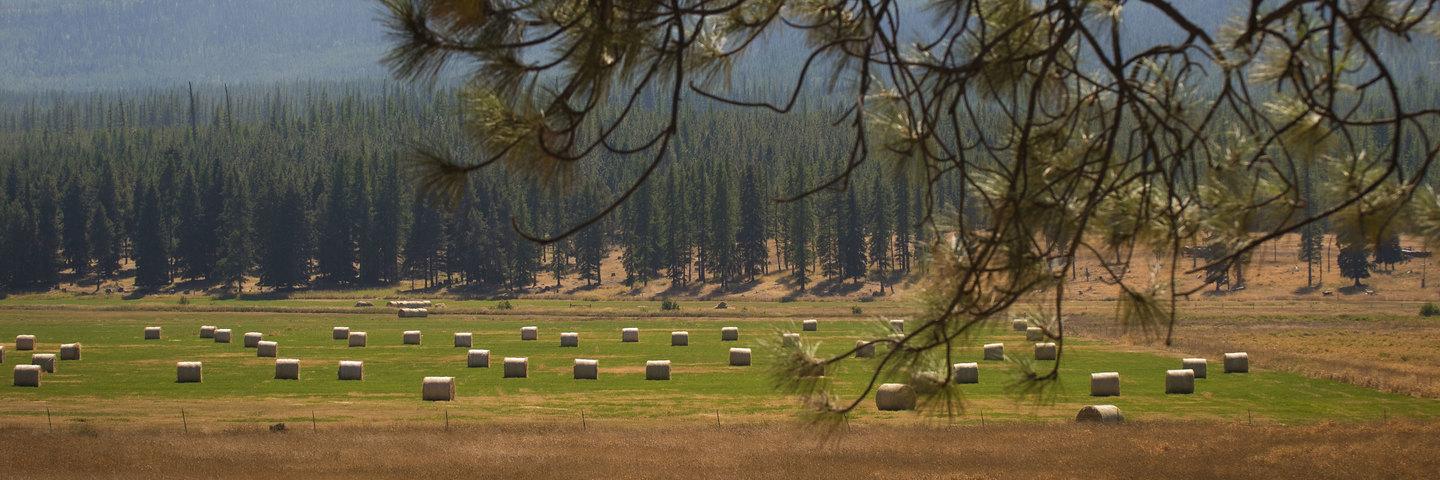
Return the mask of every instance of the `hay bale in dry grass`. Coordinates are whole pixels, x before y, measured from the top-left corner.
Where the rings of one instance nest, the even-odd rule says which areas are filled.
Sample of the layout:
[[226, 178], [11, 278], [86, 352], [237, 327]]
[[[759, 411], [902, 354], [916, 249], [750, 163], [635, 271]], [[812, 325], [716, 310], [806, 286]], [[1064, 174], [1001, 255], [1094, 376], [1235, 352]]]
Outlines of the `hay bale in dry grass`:
[[455, 397], [455, 381], [454, 377], [424, 377], [422, 381], [422, 400], [427, 401], [453, 401]]
[[349, 327], [332, 327], [332, 340], [347, 340], [349, 335], [350, 331]]
[[729, 348], [729, 366], [747, 366], [751, 365], [751, 360], [752, 352], [750, 348]]
[[69, 343], [60, 345], [60, 360], [81, 360], [82, 353], [81, 350], [81, 345], [78, 343]]
[[503, 361], [503, 378], [528, 378], [528, 357], [506, 357]]
[[0, 345], [0, 363], [4, 363], [5, 351], [5, 347], [2, 345]]
[[16, 365], [13, 370], [14, 374], [14, 378], [13, 385], [17, 387], [39, 387], [43, 370], [39, 365]]
[[232, 331], [229, 329], [216, 329], [214, 332], [214, 339], [213, 337], [215, 343], [222, 343], [226, 344], [231, 343]]
[[1123, 416], [1119, 408], [1114, 405], [1090, 405], [1082, 408], [1078, 413], [1076, 417], [1076, 422], [1123, 423]]
[[970, 363], [957, 363], [952, 365], [952, 377], [955, 384], [975, 384], [979, 383], [979, 368], [978, 363], [968, 362]]
[[739, 331], [738, 327], [735, 327], [722, 327], [721, 332], [721, 341], [738, 341], [739, 335]]
[[31, 364], [40, 366], [46, 373], [55, 373], [56, 369], [56, 354], [33, 354], [31, 357]]
[[1120, 395], [1120, 376], [1118, 372], [1100, 372], [1098, 373], [1092, 373], [1090, 387], [1091, 391], [1090, 395], [1099, 397]]
[[176, 367], [176, 383], [198, 383], [202, 382], [202, 362], [177, 362]]
[[892, 319], [888, 322], [891, 329], [892, 330], [897, 333], [903, 333], [905, 330], [905, 325], [906, 321], [903, 319]]
[[1035, 360], [1056, 360], [1058, 353], [1058, 346], [1054, 343], [1047, 342], [1045, 343], [1036, 343], [1034, 347]]
[[598, 380], [598, 360], [594, 359], [574, 359], [573, 375], [574, 379], [581, 380]]
[[429, 308], [434, 304], [429, 300], [393, 300], [386, 303], [388, 307], [405, 309], [406, 308]]
[[161, 339], [161, 334], [162, 330], [161, 327], [155, 326], [144, 327], [143, 340], [157, 340]]
[[876, 391], [875, 398], [877, 409], [884, 411], [898, 411], [913, 410], [916, 405], [917, 397], [913, 388], [909, 385], [897, 383], [887, 383], [879, 386]]
[[1026, 331], [1029, 327], [1028, 321], [1024, 319], [1015, 318], [1017, 319], [1012, 319], [1012, 330], [1019, 332]]
[[1184, 358], [1182, 361], [1182, 369], [1189, 369], [1194, 371], [1195, 378], [1200, 379], [1207, 378], [1208, 362], [1206, 358]]
[[814, 319], [807, 319], [802, 322], [802, 331], [818, 331], [818, 320]]
[[248, 332], [243, 335], [243, 348], [257, 348], [260, 341], [263, 341], [263, 334], [259, 332]]
[[372, 302], [366, 301], [359, 301], [355, 302], [354, 307], [360, 308], [363, 307], [372, 307], [374, 306]]
[[857, 340], [855, 348], [855, 358], [872, 358], [875, 354], [875, 344], [871, 342], [863, 340]]
[[688, 331], [673, 331], [671, 334], [671, 346], [688, 346]]
[[522, 327], [520, 331], [520, 336], [522, 341], [533, 341], [538, 339], [538, 327], [534, 326], [528, 326], [526, 327]]
[[1038, 327], [1028, 327], [1026, 330], [1026, 340], [1032, 342], [1038, 342], [1043, 341], [1045, 337], [1043, 328]]
[[646, 363], [645, 376], [645, 380], [670, 380], [671, 372], [671, 362], [668, 360], [653, 360]]
[[795, 347], [799, 346], [801, 339], [800, 333], [782, 333], [782, 345], [786, 347]]
[[1165, 394], [1192, 394], [1194, 391], [1194, 371], [1189, 369], [1178, 369], [1176, 370], [1167, 370], [1165, 382]]
[[479, 349], [472, 349], [467, 351], [467, 368], [488, 368], [489, 364], [490, 356], [489, 350]]
[[277, 359], [275, 363], [275, 374], [274, 378], [278, 380], [298, 380], [300, 371], [300, 359]]
[[422, 335], [421, 331], [415, 330], [405, 331], [402, 334], [402, 343], [405, 345], [421, 345], [422, 339]]
[[1004, 361], [1004, 343], [990, 343], [983, 346], [983, 359], [989, 361]]
[[1248, 354], [1245, 352], [1224, 353], [1224, 369], [1225, 373], [1248, 373]]
[[622, 328], [621, 342], [632, 343], [639, 342], [639, 328], [628, 327], [630, 328]]
[[453, 334], [453, 345], [457, 348], [469, 348], [473, 346], [473, 334], [470, 332], [457, 332]]
[[200, 327], [199, 338], [204, 339], [214, 339], [214, 333], [217, 327], [213, 326], [206, 325]]
[[17, 335], [15, 341], [16, 351], [30, 351], [35, 349], [36, 341], [36, 337], [33, 335]]
[[562, 332], [560, 335], [560, 347], [578, 347], [579, 336], [577, 332]]
[[398, 310], [398, 318], [419, 318], [428, 316], [428, 309], [422, 308], [402, 308]]
[[364, 361], [340, 361], [338, 368], [338, 380], [347, 381], [363, 381], [364, 377]]
[[366, 347], [367, 343], [367, 332], [350, 332], [347, 338], [348, 347]]
[[278, 343], [273, 341], [262, 341], [257, 344], [256, 355], [257, 357], [272, 358], [276, 357], [278, 353]]

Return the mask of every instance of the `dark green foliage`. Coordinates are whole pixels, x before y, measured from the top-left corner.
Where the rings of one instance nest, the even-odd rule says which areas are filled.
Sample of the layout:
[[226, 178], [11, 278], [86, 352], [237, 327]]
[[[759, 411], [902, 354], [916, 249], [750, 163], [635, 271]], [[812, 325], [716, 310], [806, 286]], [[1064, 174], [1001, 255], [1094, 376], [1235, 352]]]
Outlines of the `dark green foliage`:
[[1341, 246], [1340, 250], [1336, 258], [1338, 267], [1342, 276], [1353, 280], [1356, 287], [1361, 286], [1361, 280], [1370, 277], [1369, 251], [1363, 242], [1353, 242]]
[[171, 283], [168, 254], [166, 250], [167, 240], [164, 234], [160, 195], [152, 185], [139, 185], [136, 191], [136, 221], [133, 252], [136, 271], [135, 286], [142, 288], [156, 288]]
[[1427, 317], [1440, 316], [1440, 307], [1435, 304], [1431, 302], [1427, 302], [1421, 306], [1420, 311], [1420, 315], [1423, 317]]

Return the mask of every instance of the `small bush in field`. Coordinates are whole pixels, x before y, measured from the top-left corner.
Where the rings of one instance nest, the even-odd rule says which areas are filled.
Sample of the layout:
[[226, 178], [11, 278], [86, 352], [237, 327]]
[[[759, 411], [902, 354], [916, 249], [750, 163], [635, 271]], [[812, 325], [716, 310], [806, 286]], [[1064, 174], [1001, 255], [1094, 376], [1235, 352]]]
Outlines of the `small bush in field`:
[[1427, 301], [1420, 309], [1420, 315], [1426, 317], [1436, 316], [1440, 316], [1440, 307], [1433, 303]]
[[680, 310], [680, 305], [676, 302], [670, 299], [662, 299], [661, 304], [661, 310]]
[[509, 300], [502, 300], [497, 303], [496, 308], [500, 310], [512, 310], [513, 306]]
[[859, 306], [852, 306], [851, 310], [853, 315], [862, 315], [863, 313], [863, 308]]

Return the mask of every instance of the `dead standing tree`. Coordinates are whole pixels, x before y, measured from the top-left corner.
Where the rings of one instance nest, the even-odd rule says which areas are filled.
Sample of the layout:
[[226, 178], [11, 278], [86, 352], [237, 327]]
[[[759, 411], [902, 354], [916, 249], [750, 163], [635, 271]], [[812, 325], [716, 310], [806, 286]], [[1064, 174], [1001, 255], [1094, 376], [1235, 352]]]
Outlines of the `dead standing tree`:
[[[974, 335], [1021, 301], [1044, 297], [1045, 312], [1032, 318], [1060, 348], [1055, 365], [1038, 371], [1022, 360], [1022, 391], [1039, 392], [1053, 384], [1064, 356], [1065, 278], [1078, 252], [1106, 259], [1099, 274], [1120, 289], [1120, 322], [1171, 339], [1177, 298], [1205, 287], [1179, 288], [1179, 276], [1234, 265], [1260, 244], [1328, 217], [1377, 242], [1393, 227], [1399, 207], [1418, 192], [1426, 194], [1414, 226], [1440, 234], [1440, 200], [1419, 186], [1437, 153], [1437, 143], [1420, 126], [1440, 111], [1408, 105], [1385, 53], [1420, 48], [1416, 37], [1434, 32], [1436, 1], [1336, 0], [1253, 0], [1233, 4], [1239, 14], [1222, 27], [1203, 27], [1167, 0], [934, 0], [918, 10], [896, 0], [385, 0], [394, 46], [385, 61], [400, 79], [431, 80], [453, 63], [472, 70], [460, 91], [478, 158], [417, 149], [421, 188], [454, 196], [471, 172], [499, 162], [526, 174], [552, 175], [596, 156], [643, 158], [647, 166], [622, 193], [564, 232], [543, 238], [515, 229], [540, 244], [560, 240], [614, 212], [663, 163], [689, 103], [711, 102], [788, 113], [818, 76], [845, 108], [833, 126], [849, 130], [849, 150], [836, 174], [783, 196], [781, 202], [848, 187], [850, 172], [876, 159], [894, 162], [928, 182], [923, 222], [932, 243], [922, 314], [899, 336], [877, 327], [874, 343], [888, 345], [865, 392], [844, 401], [833, 395], [819, 373], [852, 354], [821, 358], [803, 345], [784, 347], [778, 382], [824, 414], [842, 414], [860, 406], [882, 378], [908, 378], [923, 396], [948, 413], [961, 406], [947, 372], [953, 355], [974, 345]], [[803, 37], [808, 54], [780, 99], [735, 98], [727, 91], [734, 64], [764, 36], [781, 30]], [[1151, 9], [1178, 40], [1126, 49], [1124, 9]], [[634, 143], [620, 143], [615, 132], [629, 128], [643, 98], [660, 98], [667, 120]], [[1331, 183], [1322, 205], [1307, 208], [1296, 179], [1311, 166], [1328, 172]], [[1223, 252], [1194, 269], [1180, 266], [1181, 248], [1202, 239]], [[960, 178], [959, 204], [940, 204], [933, 192], [948, 175]], [[1168, 274], [1138, 281], [1127, 271], [1138, 260], [1159, 263]], [[1389, 144], [1372, 150], [1361, 139], [1384, 127]], [[1418, 157], [1402, 163], [1403, 138], [1418, 146]]]

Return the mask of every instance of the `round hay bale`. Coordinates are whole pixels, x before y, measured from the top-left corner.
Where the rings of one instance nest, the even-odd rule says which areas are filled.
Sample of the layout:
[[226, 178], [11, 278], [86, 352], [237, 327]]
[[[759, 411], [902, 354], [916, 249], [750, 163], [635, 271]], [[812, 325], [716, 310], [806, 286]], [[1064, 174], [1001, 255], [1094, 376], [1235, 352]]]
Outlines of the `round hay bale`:
[[424, 377], [422, 381], [422, 400], [427, 401], [453, 401], [455, 397], [455, 381], [454, 377]]
[[952, 365], [952, 378], [956, 384], [979, 384], [979, 370], [978, 363], [970, 362], [968, 363], [957, 363]]
[[162, 331], [161, 327], [155, 326], [144, 327], [143, 340], [160, 340]]
[[177, 362], [176, 367], [176, 383], [198, 383], [202, 382], [202, 362]]
[[990, 343], [983, 346], [983, 359], [987, 361], [1004, 361], [1004, 343]]
[[13, 384], [17, 387], [39, 387], [43, 370], [41, 366], [35, 365], [16, 365], [13, 370], [14, 376]]
[[214, 339], [214, 333], [217, 327], [208, 325], [200, 326], [199, 338], [204, 339]]
[[60, 360], [81, 360], [82, 353], [81, 350], [81, 345], [78, 343], [69, 343], [60, 345], [59, 356]]
[[453, 343], [455, 348], [469, 348], [473, 346], [473, 334], [470, 332], [457, 332], [453, 334]]
[[786, 347], [799, 347], [801, 340], [801, 335], [798, 333], [782, 333], [782, 345]]
[[877, 409], [884, 411], [902, 411], [915, 409], [917, 398], [916, 394], [913, 388], [906, 384], [894, 383], [887, 383], [879, 386], [876, 391], [875, 398]]
[[1024, 319], [1017, 318], [1012, 320], [1012, 330], [1019, 332], [1026, 331], [1029, 326], [1028, 321]]
[[428, 309], [422, 308], [402, 308], [398, 310], [398, 318], [419, 318], [428, 316]]
[[522, 327], [520, 331], [520, 336], [522, 341], [533, 341], [538, 339], [538, 327], [534, 326], [528, 326], [526, 327]]
[[562, 332], [560, 335], [560, 347], [578, 347], [579, 335], [577, 332]]
[[729, 366], [747, 366], [751, 365], [751, 358], [752, 352], [750, 348], [729, 348]]
[[670, 380], [671, 370], [671, 362], [668, 360], [654, 360], [647, 361], [645, 371], [645, 380]]
[[1034, 347], [1035, 360], [1056, 360], [1058, 353], [1058, 346], [1054, 343], [1045, 342], [1047, 343], [1036, 343]]
[[341, 327], [337, 326], [332, 328], [332, 340], [347, 340], [349, 336], [350, 331], [349, 327]]
[[574, 379], [581, 380], [598, 380], [598, 360], [594, 359], [574, 359], [573, 375]]
[[488, 368], [489, 364], [490, 354], [489, 350], [479, 349], [472, 349], [467, 352], [467, 368]]
[[528, 378], [528, 357], [506, 357], [503, 361], [503, 378]]
[[1248, 373], [1248, 354], [1245, 352], [1224, 353], [1224, 369], [1225, 373]]
[[273, 341], [261, 341], [257, 344], [256, 355], [258, 357], [273, 358], [277, 356], [278, 352], [278, 343]]
[[56, 373], [56, 354], [33, 354], [31, 357], [31, 364], [40, 366], [46, 373]]
[[5, 347], [2, 345], [0, 345], [0, 363], [4, 362]]
[[1119, 408], [1114, 405], [1090, 405], [1082, 408], [1078, 413], [1076, 417], [1076, 422], [1123, 423], [1123, 416]]
[[1206, 358], [1184, 358], [1182, 361], [1182, 369], [1189, 369], [1194, 371], [1195, 378], [1200, 379], [1207, 378], [1208, 362]]
[[386, 302], [388, 307], [405, 309], [410, 308], [428, 308], [432, 306], [432, 301], [428, 300], [395, 300]]
[[802, 322], [802, 331], [818, 331], [818, 320], [814, 319], [807, 319]]
[[673, 331], [671, 334], [671, 346], [688, 346], [688, 331]]
[[243, 348], [257, 348], [260, 341], [263, 341], [263, 334], [258, 332], [246, 332], [243, 337]]
[[402, 334], [402, 344], [407, 345], [421, 345], [422, 339], [422, 335], [421, 331], [415, 330], [405, 331]]
[[274, 378], [278, 380], [298, 380], [300, 371], [300, 359], [277, 359], [275, 363], [275, 374]]
[[214, 332], [214, 342], [226, 344], [231, 343], [232, 331], [229, 329], [216, 329]]
[[738, 341], [739, 335], [739, 331], [738, 327], [735, 327], [722, 327], [721, 332], [721, 341]]
[[1091, 374], [1091, 383], [1090, 381], [1091, 396], [1103, 397], [1106, 396], [1120, 396], [1120, 374], [1117, 372], [1100, 372]]
[[372, 307], [374, 306], [372, 302], [361, 300], [363, 301], [359, 301], [355, 302], [354, 307], [360, 308], [363, 307]]
[[903, 333], [905, 330], [905, 325], [906, 321], [903, 319], [891, 319], [888, 323], [890, 328], [895, 332], [899, 333]]
[[1175, 370], [1166, 370], [1165, 394], [1190, 394], [1194, 393], [1194, 371], [1189, 369], [1179, 369]]
[[1037, 327], [1028, 327], [1025, 332], [1026, 334], [1026, 340], [1032, 342], [1039, 342], [1043, 341], [1045, 337], [1043, 328]]
[[629, 327], [631, 328], [622, 328], [621, 342], [632, 343], [639, 342], [639, 328]]
[[875, 354], [875, 344], [871, 342], [863, 340], [857, 340], [855, 348], [855, 358], [872, 358]]
[[351, 332], [348, 336], [348, 347], [365, 347], [367, 344], [367, 332]]
[[364, 361], [340, 361], [338, 369], [338, 380], [347, 381], [363, 381], [364, 377]]
[[33, 335], [17, 335], [15, 341], [15, 349], [18, 351], [30, 351], [35, 349], [36, 341], [36, 337]]

